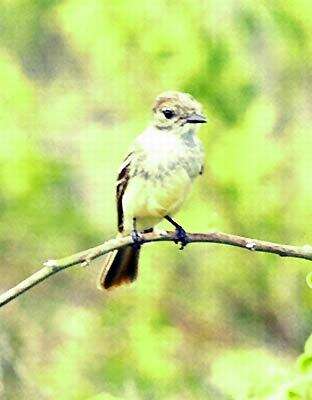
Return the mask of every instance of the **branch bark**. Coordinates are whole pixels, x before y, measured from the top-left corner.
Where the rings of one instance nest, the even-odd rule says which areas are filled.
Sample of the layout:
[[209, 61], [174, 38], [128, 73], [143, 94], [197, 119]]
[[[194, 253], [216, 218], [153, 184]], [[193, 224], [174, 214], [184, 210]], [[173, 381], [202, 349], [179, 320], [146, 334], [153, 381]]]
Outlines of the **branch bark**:
[[[0, 307], [6, 304], [38, 284], [49, 277], [67, 268], [77, 265], [84, 267], [89, 265], [92, 260], [96, 259], [113, 250], [121, 248], [134, 243], [131, 236], [126, 236], [109, 240], [100, 245], [58, 260], [49, 260], [45, 262], [43, 267], [33, 274], [12, 288], [0, 295]], [[312, 261], [312, 246], [306, 245], [301, 247], [274, 243], [220, 232], [210, 232], [208, 233], [188, 233], [188, 242], [191, 243], [199, 242], [214, 243], [239, 247], [251, 251], [271, 253], [284, 257], [300, 258]], [[142, 244], [150, 242], [167, 241], [176, 241], [175, 232], [154, 232], [150, 233], [142, 234]]]

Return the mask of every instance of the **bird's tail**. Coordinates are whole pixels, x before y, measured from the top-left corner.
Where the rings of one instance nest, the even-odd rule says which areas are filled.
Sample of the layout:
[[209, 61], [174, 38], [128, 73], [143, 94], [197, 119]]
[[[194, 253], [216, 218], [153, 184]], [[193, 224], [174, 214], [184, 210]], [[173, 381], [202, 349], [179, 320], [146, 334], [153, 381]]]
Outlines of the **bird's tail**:
[[115, 250], [111, 252], [106, 256], [102, 270], [99, 276], [98, 287], [100, 289], [109, 289], [113, 287], [118, 286], [125, 283], [129, 283], [133, 282], [136, 278], [138, 273], [138, 265], [139, 255], [140, 249], [135, 248], [131, 246], [127, 246], [118, 250]]

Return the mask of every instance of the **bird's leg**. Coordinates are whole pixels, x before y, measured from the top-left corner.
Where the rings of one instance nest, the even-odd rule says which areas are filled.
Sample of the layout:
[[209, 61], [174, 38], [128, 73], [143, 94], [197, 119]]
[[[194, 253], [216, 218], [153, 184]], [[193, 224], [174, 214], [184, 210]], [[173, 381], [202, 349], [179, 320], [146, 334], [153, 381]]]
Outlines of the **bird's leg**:
[[138, 231], [137, 230], [137, 222], [135, 216], [133, 219], [133, 229], [131, 233], [131, 237], [132, 237], [134, 244], [133, 242], [132, 247], [136, 249], [137, 250], [139, 250], [142, 244], [142, 238]]
[[180, 250], [184, 250], [183, 249], [188, 243], [188, 237], [186, 231], [168, 215], [164, 217], [167, 220], [175, 227], [175, 231], [176, 237], [175, 243], [179, 243], [180, 241], [181, 245]]

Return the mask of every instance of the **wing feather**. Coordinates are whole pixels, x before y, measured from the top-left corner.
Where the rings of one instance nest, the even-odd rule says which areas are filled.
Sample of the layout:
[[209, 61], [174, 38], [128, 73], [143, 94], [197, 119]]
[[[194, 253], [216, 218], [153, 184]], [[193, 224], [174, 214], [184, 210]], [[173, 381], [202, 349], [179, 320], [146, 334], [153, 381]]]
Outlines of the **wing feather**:
[[122, 202], [124, 194], [128, 184], [130, 178], [131, 170], [131, 165], [133, 161], [134, 157], [134, 153], [132, 151], [125, 159], [122, 164], [118, 176], [116, 187], [116, 196], [118, 224], [118, 232], [122, 232], [124, 228], [124, 215]]

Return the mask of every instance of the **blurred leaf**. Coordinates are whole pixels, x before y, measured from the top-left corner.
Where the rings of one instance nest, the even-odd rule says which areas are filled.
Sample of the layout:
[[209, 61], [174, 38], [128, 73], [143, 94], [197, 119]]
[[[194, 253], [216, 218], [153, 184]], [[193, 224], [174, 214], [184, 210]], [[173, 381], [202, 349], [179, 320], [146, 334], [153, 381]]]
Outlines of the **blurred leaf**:
[[286, 382], [290, 371], [281, 361], [272, 355], [262, 350], [232, 350], [218, 357], [216, 361], [212, 364], [211, 377], [212, 383], [224, 391], [227, 395], [237, 399], [263, 399], [267, 396], [272, 393], [281, 385]]

